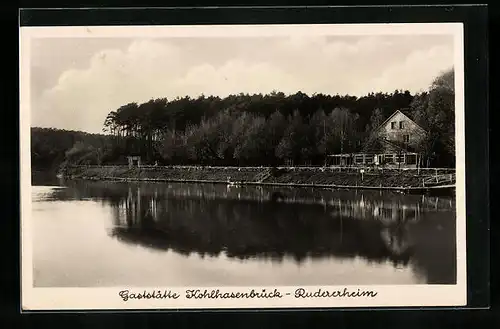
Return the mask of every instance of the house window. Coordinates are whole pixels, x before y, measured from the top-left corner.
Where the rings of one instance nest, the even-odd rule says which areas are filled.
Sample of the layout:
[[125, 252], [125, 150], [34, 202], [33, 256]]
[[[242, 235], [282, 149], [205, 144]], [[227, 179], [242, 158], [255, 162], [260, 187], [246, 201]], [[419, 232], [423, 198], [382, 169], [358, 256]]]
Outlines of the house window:
[[410, 136], [408, 135], [403, 135], [403, 140], [405, 143], [409, 143], [410, 139]]
[[396, 129], [396, 126], [397, 122], [391, 122], [391, 129]]
[[399, 124], [399, 129], [404, 129], [404, 121], [400, 121]]
[[407, 154], [406, 157], [406, 164], [411, 165], [417, 164], [416, 163], [417, 160], [416, 155], [412, 154]]

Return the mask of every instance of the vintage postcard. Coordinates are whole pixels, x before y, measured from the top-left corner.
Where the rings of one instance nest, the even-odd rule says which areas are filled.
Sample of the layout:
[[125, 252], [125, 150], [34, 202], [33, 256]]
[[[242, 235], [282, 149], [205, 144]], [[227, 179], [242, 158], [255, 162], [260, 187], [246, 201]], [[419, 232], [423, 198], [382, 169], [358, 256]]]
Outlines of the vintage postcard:
[[464, 162], [464, 51], [462, 24], [456, 23], [413, 24], [150, 26], [20, 27], [20, 79], [22, 287], [22, 310], [296, 308], [456, 306], [466, 305], [465, 169]]

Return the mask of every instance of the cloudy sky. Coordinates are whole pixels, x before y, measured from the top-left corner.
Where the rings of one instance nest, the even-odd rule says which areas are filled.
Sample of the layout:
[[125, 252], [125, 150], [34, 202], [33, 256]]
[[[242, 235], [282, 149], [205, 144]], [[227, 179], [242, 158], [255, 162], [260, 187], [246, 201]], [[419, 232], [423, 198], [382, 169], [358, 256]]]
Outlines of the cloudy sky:
[[449, 35], [395, 35], [391, 36], [250, 37], [244, 38], [172, 38], [143, 39], [109, 38], [40, 38], [31, 40], [31, 126], [100, 132], [106, 115], [120, 106], [129, 102], [143, 102], [152, 98], [165, 97], [172, 99], [179, 96], [217, 95], [223, 97], [233, 93], [268, 93], [274, 90], [287, 94], [301, 91], [306, 93], [345, 94], [361, 96], [371, 92], [389, 92], [400, 89], [416, 92], [427, 89], [433, 78], [441, 72], [453, 66], [453, 38]]

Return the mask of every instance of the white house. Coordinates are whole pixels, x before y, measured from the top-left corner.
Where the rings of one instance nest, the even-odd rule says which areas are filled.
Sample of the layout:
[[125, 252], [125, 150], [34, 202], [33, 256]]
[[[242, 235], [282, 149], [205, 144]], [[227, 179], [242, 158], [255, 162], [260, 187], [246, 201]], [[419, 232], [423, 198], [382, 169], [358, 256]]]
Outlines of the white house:
[[362, 166], [371, 165], [380, 166], [412, 168], [419, 166], [420, 160], [420, 156], [417, 151], [419, 145], [427, 133], [426, 131], [401, 110], [397, 110], [390, 116], [372, 132], [372, 138], [377, 142], [363, 153], [347, 154], [338, 154], [330, 155], [330, 163], [334, 165], [345, 166], [349, 166], [353, 165]]

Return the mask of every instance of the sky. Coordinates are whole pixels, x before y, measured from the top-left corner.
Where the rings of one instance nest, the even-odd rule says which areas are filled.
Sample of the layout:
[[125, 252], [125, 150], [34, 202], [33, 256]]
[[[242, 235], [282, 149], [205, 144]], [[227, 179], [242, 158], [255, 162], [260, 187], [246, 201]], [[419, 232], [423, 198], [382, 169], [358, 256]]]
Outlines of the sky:
[[267, 93], [279, 91], [289, 94], [301, 91], [310, 95], [317, 93], [362, 96], [372, 92], [392, 92], [397, 89], [414, 93], [426, 90], [434, 78], [442, 72], [453, 67], [453, 37], [449, 35], [370, 35], [366, 36], [338, 36], [217, 38], [213, 37], [159, 38], [136, 39], [126, 38], [36, 38], [31, 40], [30, 67], [31, 126], [76, 130], [98, 133], [102, 131], [103, 123], [108, 113], [129, 102], [145, 102], [152, 98], [166, 97], [170, 99], [187, 96], [196, 97], [202, 94], [224, 97], [230, 94], [247, 93]]

